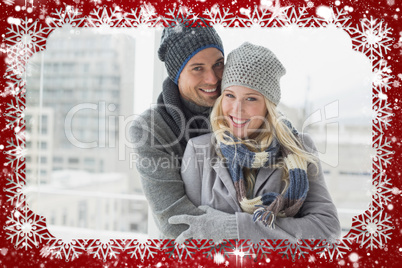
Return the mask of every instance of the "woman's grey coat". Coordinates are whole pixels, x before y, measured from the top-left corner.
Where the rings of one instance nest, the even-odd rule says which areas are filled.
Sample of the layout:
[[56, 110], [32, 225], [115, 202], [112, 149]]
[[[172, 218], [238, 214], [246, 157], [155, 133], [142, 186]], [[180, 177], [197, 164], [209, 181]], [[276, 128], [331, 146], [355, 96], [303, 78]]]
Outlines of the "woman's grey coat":
[[[276, 218], [275, 230], [265, 226], [259, 221], [254, 223], [252, 215], [242, 211], [238, 202], [234, 185], [223, 159], [219, 158], [213, 145], [214, 134], [206, 134], [190, 140], [183, 157], [181, 170], [187, 196], [196, 206], [207, 205], [222, 211], [236, 214], [239, 239], [249, 239], [256, 241], [263, 239], [287, 239], [291, 241], [308, 238], [334, 240], [340, 237], [341, 230], [336, 209], [328, 192], [320, 163], [318, 174], [316, 167], [310, 163], [308, 165], [309, 189], [307, 197], [301, 209], [295, 217]], [[281, 178], [282, 170], [269, 168], [261, 168], [257, 176], [254, 191], [254, 196], [259, 196], [266, 192], [274, 192], [281, 193], [285, 185]], [[315, 145], [309, 136], [300, 134], [304, 146], [307, 151], [317, 154]]]

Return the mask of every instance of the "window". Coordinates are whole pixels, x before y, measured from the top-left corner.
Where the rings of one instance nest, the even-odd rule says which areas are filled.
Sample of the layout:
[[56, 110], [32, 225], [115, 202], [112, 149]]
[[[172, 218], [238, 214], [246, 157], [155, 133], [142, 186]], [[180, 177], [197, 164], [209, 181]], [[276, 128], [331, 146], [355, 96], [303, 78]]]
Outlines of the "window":
[[41, 132], [39, 133], [43, 134], [47, 134], [48, 132], [47, 131], [48, 129], [46, 125], [42, 125], [41, 130]]
[[54, 73], [58, 73], [60, 70], [60, 68], [58, 67], [60, 67], [58, 63], [54, 63], [53, 66], [53, 71]]
[[86, 62], [83, 66], [83, 72], [88, 73], [90, 69], [90, 65], [87, 63]]
[[47, 157], [42, 156], [40, 159], [40, 163], [45, 164], [47, 163]]
[[120, 94], [121, 93], [117, 90], [113, 90], [112, 93], [112, 97], [115, 98], [119, 98]]
[[77, 158], [69, 158], [68, 161], [69, 164], [78, 164], [79, 163], [79, 159]]
[[371, 173], [370, 172], [354, 171], [350, 172], [352, 171], [340, 171], [339, 174], [343, 175], [358, 176], [371, 176]]
[[138, 230], [138, 224], [132, 223], [130, 223], [130, 231], [134, 231]]
[[64, 90], [64, 97], [69, 99], [73, 97], [73, 91], [70, 89], [66, 90]]
[[73, 63], [63, 63], [62, 66], [62, 71], [65, 72], [70, 73], [74, 70], [74, 66], [75, 67]]
[[56, 163], [63, 163], [63, 158], [61, 157], [56, 156], [54, 157], [53, 158], [53, 162]]
[[62, 219], [63, 225], [66, 225], [67, 223], [67, 216], [68, 212], [67, 214], [67, 209], [64, 209], [63, 212]]
[[47, 124], [48, 122], [48, 116], [47, 115], [43, 115], [41, 116], [42, 124]]
[[84, 160], [84, 164], [87, 165], [95, 165], [95, 159], [93, 158], [85, 158]]
[[86, 201], [80, 201], [78, 205], [78, 226], [81, 227], [86, 227], [87, 221], [86, 222], [87, 209], [87, 205]]
[[40, 148], [43, 149], [47, 149], [47, 142], [42, 141], [41, 143], [40, 141]]

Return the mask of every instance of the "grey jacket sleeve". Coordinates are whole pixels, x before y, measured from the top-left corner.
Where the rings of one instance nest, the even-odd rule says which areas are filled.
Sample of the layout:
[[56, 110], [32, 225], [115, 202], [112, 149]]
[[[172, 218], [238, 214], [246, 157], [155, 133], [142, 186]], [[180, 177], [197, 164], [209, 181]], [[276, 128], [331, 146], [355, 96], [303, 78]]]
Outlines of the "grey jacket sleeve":
[[137, 169], [140, 175], [144, 193], [148, 201], [156, 223], [162, 235], [168, 238], [175, 238], [189, 227], [183, 224], [170, 225], [167, 220], [172, 216], [181, 214], [198, 215], [204, 214], [204, 212], [196, 207], [186, 196], [183, 183], [180, 172], [180, 163], [182, 154], [182, 150], [179, 144], [174, 144], [176, 138], [169, 128], [162, 120], [158, 120], [158, 115], [155, 111], [152, 117], [149, 112], [143, 114], [141, 118], [135, 120], [130, 128], [130, 136], [133, 143]]
[[[274, 239], [287, 239], [292, 242], [296, 242], [299, 239], [325, 239], [331, 241], [340, 238], [341, 230], [336, 208], [327, 189], [320, 162], [318, 165], [318, 174], [316, 168], [311, 162], [308, 166], [309, 186], [309, 190], [305, 201], [302, 207], [296, 217], [277, 218], [274, 230], [264, 226], [261, 222], [254, 222], [251, 214], [240, 212], [236, 213], [238, 228], [239, 239], [250, 239], [253, 241], [258, 241], [263, 238]], [[302, 135], [303, 143], [306, 150], [315, 154], [316, 148], [311, 138], [307, 135]]]

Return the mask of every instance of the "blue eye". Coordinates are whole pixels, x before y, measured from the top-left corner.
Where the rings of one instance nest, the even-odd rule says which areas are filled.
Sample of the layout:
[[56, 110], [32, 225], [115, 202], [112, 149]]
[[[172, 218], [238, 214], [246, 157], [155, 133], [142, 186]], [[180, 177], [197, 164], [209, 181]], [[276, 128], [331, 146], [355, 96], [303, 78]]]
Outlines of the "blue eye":
[[252, 97], [248, 97], [250, 98], [247, 98], [247, 100], [252, 101], [256, 101], [257, 99]]
[[199, 67], [196, 67], [192, 69], [195, 71], [199, 71], [203, 68]]
[[222, 67], [223, 66], [223, 62], [217, 62], [215, 65], [215, 67]]
[[234, 98], [234, 95], [233, 95], [229, 93], [225, 94], [225, 96], [230, 98]]

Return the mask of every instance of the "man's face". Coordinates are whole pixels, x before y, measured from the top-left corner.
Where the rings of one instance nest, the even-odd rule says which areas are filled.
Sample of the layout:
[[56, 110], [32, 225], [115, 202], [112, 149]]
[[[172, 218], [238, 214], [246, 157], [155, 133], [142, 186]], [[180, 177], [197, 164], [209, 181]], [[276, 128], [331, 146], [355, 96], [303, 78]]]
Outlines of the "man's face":
[[183, 98], [192, 102], [200, 106], [208, 107], [212, 107], [220, 94], [220, 84], [222, 77], [224, 65], [224, 58], [222, 53], [216, 48], [206, 48], [193, 56], [186, 64], [181, 73], [178, 80], [178, 86], [180, 93]]

